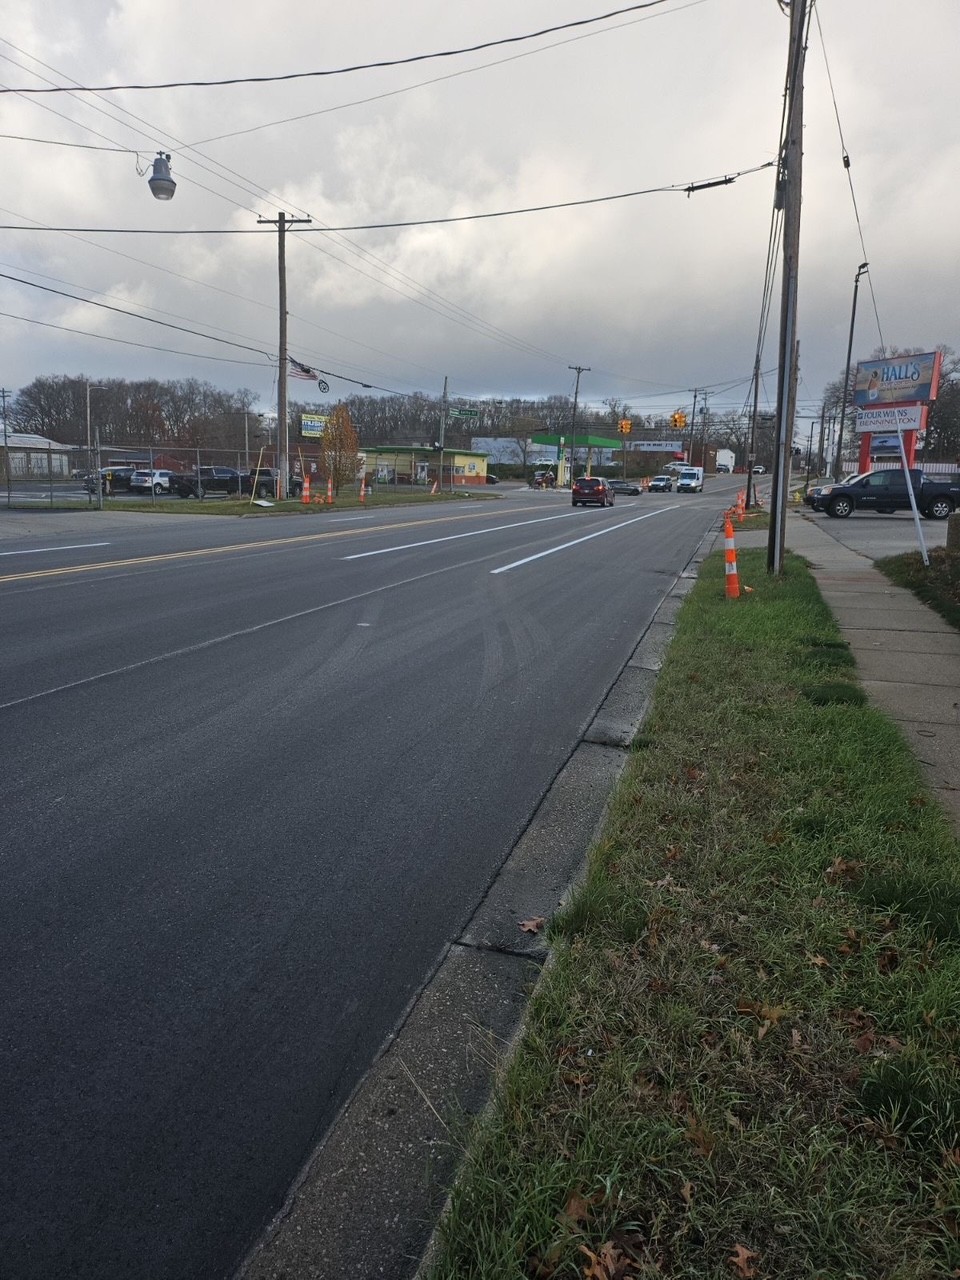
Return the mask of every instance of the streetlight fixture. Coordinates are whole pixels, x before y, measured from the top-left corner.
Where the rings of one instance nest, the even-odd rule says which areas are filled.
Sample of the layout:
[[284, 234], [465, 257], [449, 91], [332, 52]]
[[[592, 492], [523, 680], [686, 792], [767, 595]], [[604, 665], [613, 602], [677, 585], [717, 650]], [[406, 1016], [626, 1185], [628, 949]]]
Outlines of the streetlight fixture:
[[842, 451], [844, 426], [846, 407], [849, 390], [849, 382], [857, 303], [859, 281], [862, 275], [868, 271], [869, 264], [865, 262], [858, 267], [855, 279], [844, 381], [842, 390], [840, 418], [834, 468], [834, 481], [840, 482], [842, 473]]
[[147, 182], [155, 199], [167, 202], [173, 198], [176, 190], [176, 184], [171, 175], [170, 168], [171, 155], [167, 153], [159, 152], [152, 164], [152, 174]]

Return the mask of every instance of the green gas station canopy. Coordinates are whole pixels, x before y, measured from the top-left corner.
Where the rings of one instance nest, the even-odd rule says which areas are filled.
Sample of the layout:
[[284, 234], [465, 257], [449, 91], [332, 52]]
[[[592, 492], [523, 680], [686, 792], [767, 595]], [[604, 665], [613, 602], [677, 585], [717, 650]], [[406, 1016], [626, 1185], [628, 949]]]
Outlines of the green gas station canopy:
[[611, 439], [594, 436], [586, 436], [578, 434], [572, 438], [570, 434], [558, 435], [541, 434], [530, 436], [533, 444], [557, 448], [569, 448], [572, 441], [578, 450], [587, 448], [598, 449], [622, 449], [625, 437]]

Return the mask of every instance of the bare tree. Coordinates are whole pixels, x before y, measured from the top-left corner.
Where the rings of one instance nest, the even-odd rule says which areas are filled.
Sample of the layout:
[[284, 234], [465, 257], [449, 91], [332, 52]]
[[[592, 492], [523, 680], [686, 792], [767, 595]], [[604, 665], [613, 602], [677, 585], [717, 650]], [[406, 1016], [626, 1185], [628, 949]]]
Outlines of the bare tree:
[[358, 472], [358, 440], [347, 404], [337, 404], [329, 416], [320, 444], [320, 458], [322, 470], [333, 482], [334, 492], [338, 494], [342, 485], [352, 485], [356, 480]]

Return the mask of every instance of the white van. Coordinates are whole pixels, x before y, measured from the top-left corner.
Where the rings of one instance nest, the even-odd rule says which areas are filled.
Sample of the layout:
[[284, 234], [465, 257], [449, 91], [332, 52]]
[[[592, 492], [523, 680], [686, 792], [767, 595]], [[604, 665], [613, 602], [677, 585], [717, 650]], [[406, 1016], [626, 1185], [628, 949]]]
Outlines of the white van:
[[704, 477], [703, 467], [684, 467], [678, 476], [676, 489], [677, 493], [694, 493], [703, 491]]

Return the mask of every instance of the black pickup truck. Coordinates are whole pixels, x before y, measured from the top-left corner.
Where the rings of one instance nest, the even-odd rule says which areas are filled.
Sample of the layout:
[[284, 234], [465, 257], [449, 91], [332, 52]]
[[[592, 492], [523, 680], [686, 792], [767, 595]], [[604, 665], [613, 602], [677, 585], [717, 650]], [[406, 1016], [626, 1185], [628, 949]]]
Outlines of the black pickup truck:
[[[874, 511], [884, 515], [912, 509], [903, 470], [891, 468], [863, 473], [839, 484], [824, 485], [815, 493], [812, 505], [815, 510], [825, 511], [830, 517], [847, 518], [855, 511]], [[960, 503], [960, 474], [939, 480], [928, 476], [918, 469], [911, 469], [909, 473], [918, 510], [923, 516], [934, 519], [946, 519]]]
[[[193, 497], [200, 498], [216, 493], [235, 496], [255, 494], [259, 497], [273, 498], [276, 493], [276, 472], [269, 468], [254, 468], [247, 472], [228, 467], [210, 466], [189, 472], [170, 475], [170, 492], [185, 498]], [[303, 483], [300, 477], [291, 475], [289, 485], [289, 496], [301, 496]]]

